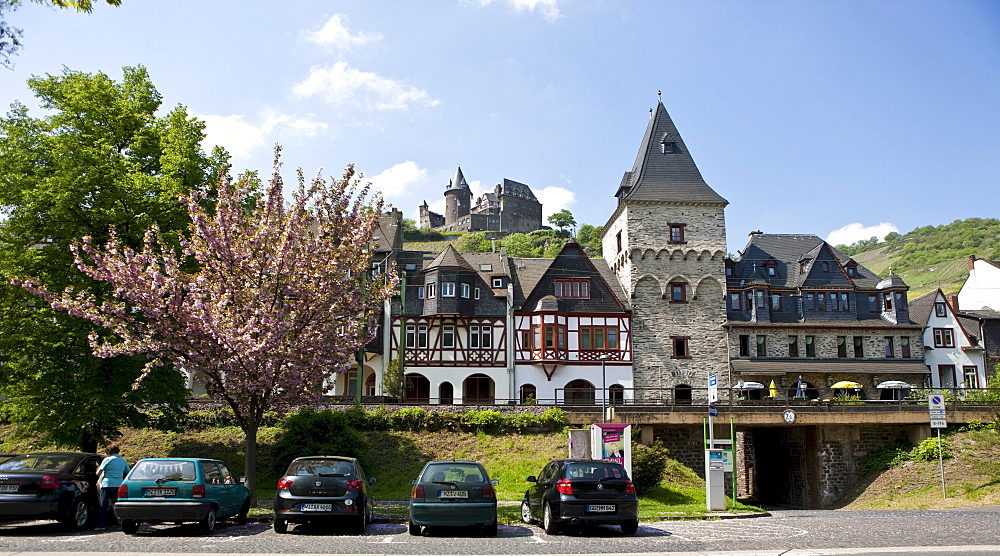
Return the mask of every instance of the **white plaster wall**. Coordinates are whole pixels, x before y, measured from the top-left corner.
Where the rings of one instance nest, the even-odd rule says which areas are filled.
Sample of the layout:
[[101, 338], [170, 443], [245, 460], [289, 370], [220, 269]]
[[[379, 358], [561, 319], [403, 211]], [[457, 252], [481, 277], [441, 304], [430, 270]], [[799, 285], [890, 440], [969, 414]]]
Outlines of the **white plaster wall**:
[[974, 263], [974, 268], [970, 270], [970, 276], [958, 294], [960, 310], [976, 310], [985, 309], [1000, 310], [1000, 269], [986, 261], [978, 259]]

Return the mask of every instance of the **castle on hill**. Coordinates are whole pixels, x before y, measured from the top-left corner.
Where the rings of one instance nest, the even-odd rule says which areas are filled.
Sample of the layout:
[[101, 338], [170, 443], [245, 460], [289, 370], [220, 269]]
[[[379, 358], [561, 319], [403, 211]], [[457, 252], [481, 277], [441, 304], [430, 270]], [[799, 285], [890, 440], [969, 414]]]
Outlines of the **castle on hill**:
[[444, 215], [431, 212], [426, 201], [419, 207], [419, 226], [443, 232], [493, 231], [505, 235], [516, 233], [528, 233], [543, 228], [542, 219], [542, 205], [535, 196], [528, 185], [507, 179], [496, 185], [492, 191], [486, 193], [473, 201], [473, 194], [459, 166], [454, 177], [450, 180], [444, 192], [446, 207]]

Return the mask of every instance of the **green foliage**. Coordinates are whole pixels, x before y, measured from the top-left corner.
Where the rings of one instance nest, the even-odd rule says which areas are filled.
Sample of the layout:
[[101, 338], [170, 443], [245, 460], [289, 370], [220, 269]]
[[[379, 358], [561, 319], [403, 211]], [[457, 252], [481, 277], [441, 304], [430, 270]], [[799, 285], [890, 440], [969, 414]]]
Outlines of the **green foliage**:
[[584, 249], [588, 256], [593, 257], [602, 257], [602, 240], [603, 226], [594, 226], [587, 224], [583, 224], [579, 229], [577, 235], [577, 241]]
[[[34, 118], [25, 105], [15, 102], [6, 118], [0, 119], [0, 204], [7, 214], [0, 250], [0, 276], [33, 277], [56, 292], [69, 286], [90, 291], [100, 300], [105, 299], [110, 287], [92, 281], [76, 269], [69, 245], [89, 235], [97, 245], [106, 242], [112, 227], [128, 246], [139, 247], [145, 230], [156, 222], [170, 245], [176, 245], [190, 222], [178, 196], [195, 188], [205, 188], [227, 169], [224, 150], [208, 158], [201, 149], [204, 124], [190, 117], [182, 106], [158, 116], [162, 100], [143, 67], [125, 67], [120, 83], [101, 73], [91, 74], [64, 69], [63, 74], [32, 77], [27, 82], [45, 112]], [[0, 393], [8, 396], [0, 406], [0, 413], [54, 442], [92, 450], [127, 426], [173, 425], [176, 409], [183, 406], [186, 394], [181, 374], [171, 367], [158, 367], [136, 384], [148, 359], [141, 357], [95, 358], [88, 337], [95, 327], [87, 321], [54, 310], [37, 297], [3, 279], [0, 290]], [[149, 407], [158, 407], [158, 412], [146, 414]]]
[[446, 240], [446, 235], [438, 231], [431, 229], [426, 229], [422, 228], [418, 229], [407, 229], [404, 225], [403, 236], [404, 240], [409, 241], [442, 241]]
[[387, 365], [382, 380], [382, 390], [387, 396], [396, 397], [400, 397], [401, 381], [399, 359], [392, 359]]
[[392, 413], [383, 406], [370, 411], [357, 406], [342, 412], [348, 425], [357, 430], [380, 431], [407, 431], [411, 432], [430, 431], [458, 431], [485, 432], [495, 434], [524, 432], [532, 429], [549, 431], [560, 430], [567, 425], [565, 412], [558, 408], [551, 408], [540, 414], [530, 413], [505, 414], [495, 410], [456, 412], [434, 410], [421, 407], [405, 408]]
[[526, 234], [520, 233], [515, 233], [504, 238], [500, 241], [501, 245], [505, 248], [509, 256], [514, 257], [534, 257], [536, 258], [541, 256], [541, 249], [536, 248], [531, 240]]
[[484, 232], [473, 232], [464, 234], [458, 239], [457, 248], [460, 252], [488, 252], [492, 251], [492, 242], [488, 240]]
[[866, 475], [873, 472], [880, 472], [901, 464], [910, 459], [911, 445], [901, 443], [882, 447], [872, 450], [860, 458], [858, 463], [862, 474]]
[[568, 209], [562, 209], [562, 210], [549, 216], [547, 220], [550, 224], [563, 230], [575, 227], [576, 222], [571, 213]]
[[650, 445], [634, 443], [632, 447], [632, 479], [638, 495], [644, 494], [661, 484], [667, 464], [670, 458], [668, 450], [659, 440]]
[[[935, 461], [939, 459], [939, 439], [933, 437], [924, 440], [910, 451], [910, 459], [914, 461]], [[941, 448], [940, 452], [943, 458], [947, 459], [952, 457], [949, 447], [949, 442], [947, 438], [941, 438], [940, 441]]]
[[285, 421], [282, 434], [271, 450], [272, 460], [272, 470], [276, 476], [280, 476], [294, 458], [315, 455], [335, 455], [359, 458], [364, 463], [368, 445], [350, 424], [344, 412], [328, 410], [317, 411], [306, 407]]

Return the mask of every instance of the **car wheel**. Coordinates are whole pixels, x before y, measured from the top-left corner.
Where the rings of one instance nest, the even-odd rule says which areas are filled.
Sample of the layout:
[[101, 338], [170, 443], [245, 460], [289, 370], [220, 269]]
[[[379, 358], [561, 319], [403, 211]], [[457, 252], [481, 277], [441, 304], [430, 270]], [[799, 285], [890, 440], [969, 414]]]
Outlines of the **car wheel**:
[[532, 517], [529, 502], [527, 497], [522, 501], [521, 508], [521, 518], [523, 522], [527, 524], [531, 524], [535, 522], [534, 518]]
[[558, 527], [555, 521], [550, 504], [546, 503], [544, 506], [543, 515], [543, 528], [546, 534], [552, 535], [558, 533]]
[[213, 507], [208, 510], [208, 512], [204, 518], [199, 523], [203, 533], [211, 533], [215, 530], [216, 524], [216, 509]]
[[363, 535], [366, 529], [367, 524], [364, 510], [361, 515], [354, 519], [354, 532], [359, 535]]
[[408, 531], [410, 535], [417, 536], [420, 534], [421, 530], [420, 526], [416, 525], [411, 520], [408, 524]]
[[250, 500], [251, 499], [247, 498], [244, 503], [239, 512], [235, 517], [235, 520], [238, 525], [245, 525], [247, 522], [247, 516], [249, 512], [250, 508]]
[[622, 533], [626, 535], [634, 535], [637, 531], [639, 527], [638, 520], [633, 520], [635, 521], [621, 522], [620, 526]]
[[79, 530], [86, 528], [90, 520], [90, 509], [86, 501], [81, 498], [74, 501], [68, 512], [61, 521], [70, 528]]
[[136, 520], [124, 520], [121, 522], [121, 526], [123, 533], [130, 534], [135, 534], [139, 530], [140, 526], [140, 522]]
[[285, 519], [278, 518], [277, 517], [273, 523], [273, 527], [276, 533], [281, 534], [286, 533], [288, 528], [288, 523]]

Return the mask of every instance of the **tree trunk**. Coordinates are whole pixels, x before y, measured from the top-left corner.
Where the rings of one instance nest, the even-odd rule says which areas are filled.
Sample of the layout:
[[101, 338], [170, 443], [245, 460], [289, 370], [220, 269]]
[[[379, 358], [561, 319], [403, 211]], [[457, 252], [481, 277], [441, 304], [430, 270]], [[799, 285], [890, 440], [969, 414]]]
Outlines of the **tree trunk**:
[[256, 505], [256, 466], [257, 444], [257, 436], [259, 424], [254, 416], [247, 416], [245, 432], [245, 467], [246, 485], [251, 494], [251, 504]]

